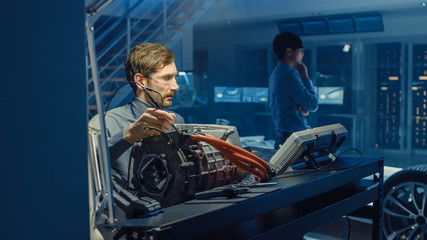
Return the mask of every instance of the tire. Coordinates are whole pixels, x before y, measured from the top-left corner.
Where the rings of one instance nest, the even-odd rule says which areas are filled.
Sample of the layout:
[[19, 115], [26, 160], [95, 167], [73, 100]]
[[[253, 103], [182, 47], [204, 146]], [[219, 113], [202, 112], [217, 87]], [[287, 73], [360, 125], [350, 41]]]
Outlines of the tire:
[[388, 178], [384, 185], [383, 224], [383, 232], [386, 239], [391, 240], [416, 240], [423, 239], [427, 240], [427, 165], [419, 165], [404, 169]]

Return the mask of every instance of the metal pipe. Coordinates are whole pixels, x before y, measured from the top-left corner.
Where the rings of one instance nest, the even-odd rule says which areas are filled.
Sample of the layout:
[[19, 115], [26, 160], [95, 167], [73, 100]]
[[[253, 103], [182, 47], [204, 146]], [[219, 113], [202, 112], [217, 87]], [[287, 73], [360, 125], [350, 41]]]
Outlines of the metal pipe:
[[94, 80], [94, 87], [99, 118], [101, 138], [100, 144], [101, 152], [101, 161], [103, 161], [103, 165], [106, 166], [104, 170], [105, 177], [107, 178], [105, 189], [107, 194], [108, 202], [108, 220], [111, 224], [114, 220], [114, 214], [113, 207], [114, 201], [111, 184], [112, 182], [110, 161], [108, 149], [106, 132], [104, 115], [103, 114], [103, 103], [101, 94], [100, 83], [97, 70], [97, 65], [95, 53], [93, 27], [88, 25], [88, 21], [86, 21], [86, 32], [88, 44], [89, 56], [91, 64], [92, 76]]

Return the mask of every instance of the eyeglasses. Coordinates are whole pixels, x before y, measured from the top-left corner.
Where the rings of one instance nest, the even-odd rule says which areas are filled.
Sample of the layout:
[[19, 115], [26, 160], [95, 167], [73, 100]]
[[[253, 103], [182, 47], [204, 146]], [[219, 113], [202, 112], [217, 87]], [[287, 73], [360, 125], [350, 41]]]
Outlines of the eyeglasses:
[[178, 75], [174, 74], [168, 74], [161, 76], [155, 76], [152, 74], [150, 74], [146, 76], [146, 77], [151, 79], [161, 84], [166, 85], [170, 85], [175, 81], [173, 80], [178, 80]]

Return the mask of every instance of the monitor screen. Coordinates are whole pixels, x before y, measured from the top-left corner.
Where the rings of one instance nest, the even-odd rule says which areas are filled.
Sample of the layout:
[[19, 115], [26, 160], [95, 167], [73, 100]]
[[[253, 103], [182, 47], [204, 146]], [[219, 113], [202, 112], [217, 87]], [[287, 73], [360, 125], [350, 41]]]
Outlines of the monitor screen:
[[243, 87], [242, 90], [242, 102], [245, 103], [267, 103], [268, 101], [268, 88], [266, 87]]
[[319, 20], [304, 20], [303, 22], [303, 26], [304, 34], [307, 35], [313, 35], [324, 34], [328, 34], [328, 30], [327, 26], [326, 21], [325, 19], [321, 19]]
[[282, 32], [291, 32], [295, 34], [300, 36], [304, 34], [303, 33], [302, 26], [300, 21], [296, 21], [292, 22], [282, 22], [278, 24], [279, 31]]
[[315, 90], [318, 96], [318, 103], [321, 104], [339, 105], [343, 105], [344, 99], [344, 89], [343, 87], [333, 86], [322, 87], [324, 86], [320, 87], [315, 87]]
[[381, 15], [370, 15], [366, 16], [356, 16], [354, 17], [356, 30], [358, 32], [363, 32], [380, 31], [384, 31], [384, 28]]
[[332, 18], [328, 19], [328, 22], [329, 32], [334, 34], [345, 33], [350, 33], [355, 32], [354, 24], [353, 22], [353, 18], [351, 17], [344, 17], [342, 18]]
[[219, 86], [215, 86], [214, 89], [214, 102], [217, 103], [240, 103], [241, 101], [242, 89], [239, 87], [229, 87]]

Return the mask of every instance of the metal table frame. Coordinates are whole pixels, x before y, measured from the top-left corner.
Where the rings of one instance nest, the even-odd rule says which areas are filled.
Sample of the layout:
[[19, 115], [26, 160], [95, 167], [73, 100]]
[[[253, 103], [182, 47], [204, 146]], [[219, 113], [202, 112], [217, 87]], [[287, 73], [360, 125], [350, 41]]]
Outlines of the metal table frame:
[[[183, 203], [165, 209], [164, 213], [147, 218], [131, 219], [113, 225], [120, 229], [116, 237], [131, 232], [136, 232], [145, 236], [152, 235], [154, 239], [218, 239], [222, 238], [233, 239], [295, 239], [300, 238], [307, 232], [316, 228], [329, 221], [341, 216], [351, 214], [357, 210], [366, 208], [367, 204], [374, 202], [368, 213], [373, 220], [372, 239], [382, 239], [381, 220], [382, 210], [383, 168], [383, 158], [365, 158], [361, 164], [355, 167], [343, 170], [311, 172], [307, 174], [296, 172], [291, 173], [282, 178], [276, 178], [271, 180], [278, 183], [271, 188], [280, 188], [275, 191], [237, 203], [198, 201], [198, 204]], [[354, 166], [360, 158], [343, 157], [334, 164], [334, 168], [342, 168]], [[362, 179], [369, 176], [373, 176], [372, 180]]]

